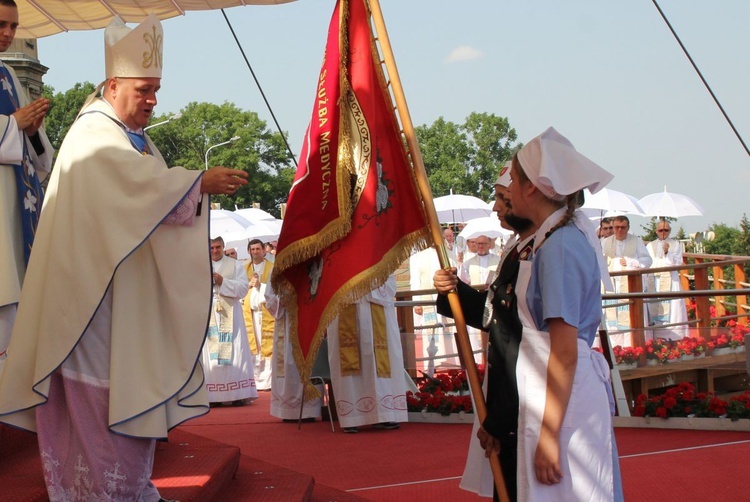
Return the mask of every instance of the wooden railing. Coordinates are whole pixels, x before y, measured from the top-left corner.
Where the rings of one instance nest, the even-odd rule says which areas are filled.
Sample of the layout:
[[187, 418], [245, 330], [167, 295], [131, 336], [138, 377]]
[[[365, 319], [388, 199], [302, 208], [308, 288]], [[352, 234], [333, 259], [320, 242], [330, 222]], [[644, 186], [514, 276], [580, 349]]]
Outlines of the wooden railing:
[[[642, 346], [644, 342], [644, 301], [678, 298], [695, 298], [695, 319], [687, 323], [696, 327], [709, 327], [717, 321], [736, 319], [739, 324], [747, 325], [750, 314], [750, 308], [747, 303], [747, 298], [750, 293], [750, 288], [746, 281], [744, 267], [750, 263], [750, 257], [696, 254], [684, 254], [684, 265], [613, 272], [609, 275], [613, 277], [627, 277], [629, 293], [605, 293], [602, 300], [616, 300], [628, 302], [630, 306], [630, 327], [633, 332], [634, 345]], [[675, 292], [643, 292], [643, 276], [648, 273], [679, 271], [683, 291]], [[726, 281], [724, 272], [727, 267], [733, 267], [735, 281]], [[731, 303], [737, 307], [736, 314], [727, 315], [726, 306]], [[712, 316], [710, 310], [712, 302], [715, 306], [716, 315]], [[727, 302], [727, 297], [733, 297], [735, 302]], [[728, 284], [742, 287], [727, 288]], [[694, 290], [689, 288], [692, 279]]]
[[[603, 300], [612, 300], [619, 304], [626, 303], [630, 308], [630, 327], [633, 338], [633, 344], [641, 346], [645, 345], [645, 332], [651, 328], [644, 325], [645, 302], [681, 298], [695, 299], [695, 318], [687, 322], [690, 327], [707, 328], [719, 322], [734, 319], [740, 324], [747, 325], [750, 321], [750, 307], [747, 300], [750, 295], [750, 285], [746, 281], [745, 268], [750, 262], [750, 257], [685, 253], [684, 257], [685, 263], [680, 266], [676, 266], [615, 272], [611, 273], [612, 277], [622, 276], [627, 278], [629, 293], [608, 293], [603, 295]], [[396, 296], [399, 325], [401, 330], [406, 369], [415, 369], [417, 360], [423, 359], [416, 354], [414, 334], [413, 308], [417, 306], [429, 306], [435, 304], [429, 300], [413, 300], [418, 296], [436, 294], [434, 289], [414, 291], [399, 291]], [[669, 272], [677, 270], [680, 274], [683, 291], [643, 292], [644, 275], [659, 272]], [[734, 280], [730, 281], [725, 278], [729, 269], [733, 270]], [[728, 313], [727, 307], [736, 307], [736, 313]], [[711, 304], [715, 305], [715, 315], [711, 315]]]

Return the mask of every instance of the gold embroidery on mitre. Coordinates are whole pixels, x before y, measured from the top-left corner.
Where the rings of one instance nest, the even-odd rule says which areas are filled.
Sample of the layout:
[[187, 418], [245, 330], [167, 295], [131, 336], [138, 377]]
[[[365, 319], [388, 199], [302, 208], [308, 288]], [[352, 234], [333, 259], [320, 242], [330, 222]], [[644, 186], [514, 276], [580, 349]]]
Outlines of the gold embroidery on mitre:
[[161, 33], [157, 33], [156, 26], [152, 26], [152, 33], [144, 33], [143, 38], [148, 46], [149, 50], [143, 52], [143, 57], [142, 66], [145, 68], [153, 67], [158, 68], [162, 67], [162, 48], [163, 36]]

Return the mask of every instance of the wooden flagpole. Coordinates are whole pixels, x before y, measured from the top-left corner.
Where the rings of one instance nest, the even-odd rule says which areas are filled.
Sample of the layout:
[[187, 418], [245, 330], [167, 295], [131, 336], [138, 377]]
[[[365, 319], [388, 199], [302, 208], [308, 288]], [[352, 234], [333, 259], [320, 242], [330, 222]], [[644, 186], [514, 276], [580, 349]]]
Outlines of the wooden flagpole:
[[[412, 159], [418, 186], [425, 204], [426, 215], [436, 247], [441, 268], [447, 269], [451, 266], [434, 204], [431, 190], [401, 84], [384, 21], [378, 0], [369, 0], [370, 9], [386, 67], [396, 105]], [[469, 339], [465, 320], [457, 292], [453, 291], [448, 296], [456, 327], [456, 340], [462, 363], [465, 367], [480, 424], [485, 420], [487, 409]], [[500, 502], [509, 502], [506, 486], [497, 454], [489, 457], [495, 486]]]

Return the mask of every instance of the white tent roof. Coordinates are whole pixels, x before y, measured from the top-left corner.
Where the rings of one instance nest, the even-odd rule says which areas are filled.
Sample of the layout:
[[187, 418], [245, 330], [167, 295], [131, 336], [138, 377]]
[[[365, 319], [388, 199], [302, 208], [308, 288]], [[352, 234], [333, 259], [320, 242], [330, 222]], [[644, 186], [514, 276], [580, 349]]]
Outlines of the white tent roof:
[[20, 23], [16, 34], [16, 38], [39, 38], [66, 31], [99, 29], [105, 27], [115, 15], [119, 15], [126, 23], [140, 22], [153, 12], [161, 19], [166, 19], [184, 14], [188, 11], [213, 10], [246, 5], [267, 5], [288, 3], [296, 0], [122, 0], [74, 0], [17, 0]]

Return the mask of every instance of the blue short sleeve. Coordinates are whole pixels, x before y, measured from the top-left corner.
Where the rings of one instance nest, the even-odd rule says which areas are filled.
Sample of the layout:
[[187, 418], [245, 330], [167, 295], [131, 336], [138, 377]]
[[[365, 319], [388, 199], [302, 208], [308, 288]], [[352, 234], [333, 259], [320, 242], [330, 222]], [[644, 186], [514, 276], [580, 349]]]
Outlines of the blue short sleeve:
[[594, 251], [581, 231], [569, 224], [553, 232], [538, 250], [533, 260], [532, 275], [527, 296], [532, 316], [541, 330], [548, 331], [548, 319], [561, 318], [567, 323], [578, 328], [580, 337], [592, 344], [601, 320], [601, 296], [599, 268]]

